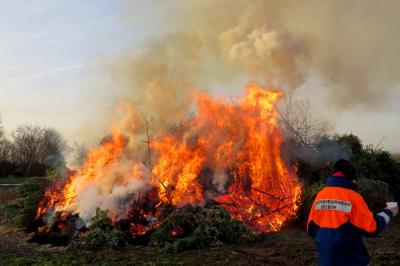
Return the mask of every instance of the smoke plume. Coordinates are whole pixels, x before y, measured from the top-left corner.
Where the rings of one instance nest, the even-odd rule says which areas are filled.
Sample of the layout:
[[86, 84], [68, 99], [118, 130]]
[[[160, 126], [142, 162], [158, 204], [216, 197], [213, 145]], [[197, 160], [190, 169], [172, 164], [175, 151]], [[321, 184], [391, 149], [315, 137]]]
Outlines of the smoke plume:
[[[216, 84], [222, 84], [227, 87], [234, 87], [238, 80], [258, 82], [265, 86], [276, 86], [289, 91], [301, 86], [307, 78], [314, 75], [322, 77], [327, 83], [329, 102], [339, 109], [360, 107], [376, 108], [381, 104], [400, 81], [400, 70], [399, 66], [400, 54], [400, 35], [396, 32], [400, 25], [400, 20], [397, 13], [400, 7], [400, 2], [392, 0], [382, 1], [367, 0], [343, 1], [290, 1], [249, 0], [239, 1], [231, 0], [207, 1], [181, 1], [174, 3], [156, 2], [161, 11], [162, 28], [160, 35], [144, 43], [142, 52], [138, 54], [128, 51], [115, 61], [113, 67], [115, 75], [134, 100], [139, 103], [143, 111], [160, 118], [165, 124], [180, 116], [188, 109], [188, 89], [193, 87], [207, 89]], [[129, 21], [133, 16], [135, 8], [133, 3], [128, 4], [124, 18]]]

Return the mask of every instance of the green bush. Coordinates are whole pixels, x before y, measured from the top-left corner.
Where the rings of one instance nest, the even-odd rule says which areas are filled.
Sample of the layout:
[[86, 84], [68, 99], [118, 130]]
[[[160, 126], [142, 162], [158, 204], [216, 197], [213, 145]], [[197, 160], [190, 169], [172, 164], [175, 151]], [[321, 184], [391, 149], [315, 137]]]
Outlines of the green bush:
[[305, 222], [308, 220], [308, 216], [311, 209], [311, 207], [318, 192], [325, 186], [325, 182], [321, 181], [313, 184], [305, 188], [303, 194], [302, 200], [302, 204], [300, 208], [299, 215], [301, 221]]
[[109, 248], [115, 250], [120, 249], [126, 246], [128, 242], [127, 237], [123, 232], [117, 230], [113, 228], [112, 220], [107, 216], [108, 212], [97, 209], [96, 214], [92, 219], [91, 224], [83, 237], [77, 239], [72, 242], [70, 247], [73, 249], [94, 250], [105, 248]]
[[185, 250], [205, 247], [211, 245], [219, 245], [223, 243], [237, 243], [243, 240], [250, 239], [254, 236], [249, 229], [242, 223], [235, 219], [231, 219], [230, 214], [223, 208], [219, 206], [213, 206], [209, 208], [199, 208], [189, 211], [176, 211], [169, 215], [165, 221], [160, 226], [155, 233], [151, 236], [150, 245], [162, 252], [179, 252]]
[[24, 183], [16, 188], [15, 190], [18, 195], [18, 199], [15, 200], [4, 207], [4, 211], [13, 217], [11, 224], [17, 227], [25, 228], [33, 222], [36, 218], [36, 212], [37, 206], [43, 196], [44, 192], [46, 188], [51, 182], [50, 178], [42, 177], [33, 177], [28, 180]]

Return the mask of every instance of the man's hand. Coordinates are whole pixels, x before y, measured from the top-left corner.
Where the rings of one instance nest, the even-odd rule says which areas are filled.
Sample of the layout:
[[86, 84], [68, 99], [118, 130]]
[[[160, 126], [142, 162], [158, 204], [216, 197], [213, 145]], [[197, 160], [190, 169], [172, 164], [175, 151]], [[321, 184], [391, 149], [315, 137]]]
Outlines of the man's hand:
[[396, 216], [398, 213], [398, 206], [394, 206], [392, 207], [387, 207], [387, 209], [388, 209], [392, 212], [393, 216]]

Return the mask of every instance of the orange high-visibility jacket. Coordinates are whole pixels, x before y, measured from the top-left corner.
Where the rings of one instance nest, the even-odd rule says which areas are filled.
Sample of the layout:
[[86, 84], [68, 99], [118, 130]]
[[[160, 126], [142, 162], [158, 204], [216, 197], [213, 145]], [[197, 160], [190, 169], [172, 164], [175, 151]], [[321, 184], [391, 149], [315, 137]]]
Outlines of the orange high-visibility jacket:
[[307, 225], [308, 232], [315, 240], [318, 248], [320, 265], [368, 265], [370, 260], [368, 253], [362, 241], [362, 236], [375, 236], [379, 234], [392, 217], [390, 210], [386, 209], [376, 215], [371, 212], [360, 194], [355, 191], [356, 184], [348, 180], [340, 173], [336, 173], [328, 179], [327, 186], [318, 193], [315, 199], [311, 209]]

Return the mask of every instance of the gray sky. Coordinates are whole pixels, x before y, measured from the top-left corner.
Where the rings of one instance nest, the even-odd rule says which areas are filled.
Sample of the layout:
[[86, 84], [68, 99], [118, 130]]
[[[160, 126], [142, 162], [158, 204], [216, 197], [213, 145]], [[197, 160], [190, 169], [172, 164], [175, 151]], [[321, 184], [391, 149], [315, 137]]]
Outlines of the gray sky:
[[[104, 69], [100, 66], [126, 47], [134, 47], [149, 37], [159, 34], [163, 27], [159, 12], [150, 1], [133, 1], [136, 19], [130, 19], [129, 23], [121, 23], [124, 6], [119, 1], [105, 0], [33, 0], [29, 1], [15, 0], [0, 0], [0, 113], [2, 122], [8, 133], [20, 124], [39, 124], [54, 127], [64, 134], [69, 141], [89, 141], [91, 136], [100, 136], [109, 122], [98, 120], [98, 113], [106, 115], [112, 108], [119, 94], [111, 87], [116, 85], [101, 74]], [[398, 100], [400, 96], [400, 89], [393, 90], [391, 97], [379, 108], [372, 111], [354, 110], [339, 112], [328, 108], [327, 99], [320, 101], [314, 98], [313, 89], [301, 90], [296, 92], [310, 98], [321, 115], [335, 122], [337, 132], [352, 132], [361, 137], [364, 143], [377, 144], [384, 136], [383, 147], [394, 152], [400, 152], [400, 127], [399, 123], [400, 107]], [[311, 85], [317, 88], [324, 84], [317, 82]]]

